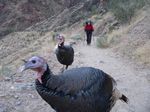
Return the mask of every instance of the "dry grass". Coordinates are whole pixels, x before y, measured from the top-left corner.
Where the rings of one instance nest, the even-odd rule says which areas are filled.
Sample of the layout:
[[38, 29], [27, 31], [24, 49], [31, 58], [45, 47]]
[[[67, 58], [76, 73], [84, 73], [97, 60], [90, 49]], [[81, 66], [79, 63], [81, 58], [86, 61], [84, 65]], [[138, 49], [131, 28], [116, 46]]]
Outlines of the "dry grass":
[[110, 0], [109, 2], [108, 9], [113, 12], [115, 16], [118, 20], [119, 21], [122, 23], [126, 23], [130, 22], [132, 18], [136, 12], [138, 10], [145, 6], [148, 2], [149, 4], [149, 1], [147, 0]]
[[103, 36], [98, 38], [97, 43], [98, 47], [103, 48], [111, 47], [115, 46], [121, 42], [123, 38], [123, 35], [127, 34], [128, 31], [130, 26], [126, 25], [122, 26], [118, 29], [116, 30], [111, 31], [113, 32], [108, 32], [107, 34]]
[[136, 60], [138, 60], [138, 61], [143, 63], [144, 64], [149, 65], [150, 63], [150, 43], [149, 45], [150, 41], [148, 41], [145, 45], [136, 49], [134, 53]]
[[51, 36], [52, 37], [51, 33], [47, 33], [46, 35], [42, 36], [37, 32], [19, 32], [17, 33], [11, 34], [6, 38], [2, 40], [1, 41], [1, 47], [2, 53], [0, 61], [1, 63], [1, 68], [3, 69], [0, 69], [1, 74], [5, 75], [9, 73], [15, 73], [19, 67], [22, 63], [21, 59], [26, 59], [34, 55], [38, 55], [43, 57], [47, 59], [48, 59], [49, 54], [51, 53], [54, 46], [54, 43], [50, 40], [52, 40]]
[[146, 9], [137, 11], [136, 14], [132, 19], [130, 24], [127, 24], [120, 26], [120, 28], [116, 30], [111, 31], [113, 32], [109, 32], [103, 37], [98, 39], [97, 44], [98, 42], [98, 47], [104, 48], [111, 47], [112, 47], [117, 50], [117, 52], [122, 54], [124, 56], [134, 60], [138, 63], [139, 63], [150, 66], [150, 57], [149, 59], [150, 53], [150, 49], [149, 32], [150, 31], [149, 28], [150, 18], [149, 14], [150, 10], [149, 9], [145, 10]]
[[107, 36], [104, 36], [97, 38], [97, 47], [101, 48], [105, 48], [109, 47], [108, 38]]
[[113, 46], [119, 44], [121, 42], [123, 37], [121, 36], [124, 35], [128, 32], [129, 26], [127, 25], [123, 25], [125, 26], [121, 26], [118, 30], [114, 30], [113, 32], [108, 34], [107, 37], [108, 35], [108, 43], [111, 45], [109, 46]]

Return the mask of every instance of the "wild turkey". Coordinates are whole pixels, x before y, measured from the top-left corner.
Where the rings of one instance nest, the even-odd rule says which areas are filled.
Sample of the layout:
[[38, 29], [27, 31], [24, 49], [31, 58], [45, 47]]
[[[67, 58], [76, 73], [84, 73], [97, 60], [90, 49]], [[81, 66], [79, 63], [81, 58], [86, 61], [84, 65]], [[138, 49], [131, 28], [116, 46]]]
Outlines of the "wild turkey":
[[119, 99], [127, 103], [128, 102], [128, 98], [124, 95], [119, 92], [116, 87], [116, 83], [114, 79], [110, 76], [104, 72], [102, 70], [90, 67], [72, 68], [74, 69], [67, 70], [61, 74], [57, 75], [53, 75], [46, 62], [43, 58], [36, 56], [35, 56], [26, 61], [22, 68], [22, 72], [23, 71], [27, 69], [31, 69], [37, 72], [36, 87], [36, 89], [41, 97], [57, 112], [110, 112], [111, 108], [114, 106], [115, 102]]
[[[71, 45], [64, 45], [65, 40], [64, 36], [60, 35], [57, 37], [58, 43], [58, 44], [55, 49], [56, 56], [58, 61], [62, 64], [66, 66], [65, 69], [67, 69], [69, 65], [71, 65], [73, 63], [74, 59], [74, 50]], [[62, 71], [64, 71], [64, 67], [63, 66]]]

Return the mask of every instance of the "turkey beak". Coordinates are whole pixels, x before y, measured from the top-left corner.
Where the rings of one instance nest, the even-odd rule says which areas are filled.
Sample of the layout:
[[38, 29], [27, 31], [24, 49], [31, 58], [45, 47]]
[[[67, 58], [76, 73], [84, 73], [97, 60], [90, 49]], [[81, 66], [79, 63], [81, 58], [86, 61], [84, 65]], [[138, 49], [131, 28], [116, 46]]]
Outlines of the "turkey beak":
[[31, 68], [31, 62], [29, 61], [23, 60], [21, 61], [24, 61], [24, 65], [20, 67], [20, 71], [22, 72], [26, 70]]
[[58, 43], [61, 44], [62, 42], [62, 40], [60, 39], [58, 39]]
[[59, 38], [58, 44], [61, 46], [64, 42], [64, 40], [60, 39]]
[[26, 63], [28, 62], [24, 59], [21, 60], [25, 63]]

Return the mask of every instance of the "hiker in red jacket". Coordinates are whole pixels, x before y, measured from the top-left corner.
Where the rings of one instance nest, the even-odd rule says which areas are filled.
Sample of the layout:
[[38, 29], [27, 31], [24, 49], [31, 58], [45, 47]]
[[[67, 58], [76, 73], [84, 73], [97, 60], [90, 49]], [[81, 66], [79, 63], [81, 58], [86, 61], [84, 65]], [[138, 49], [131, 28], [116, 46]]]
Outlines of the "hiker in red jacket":
[[86, 38], [87, 42], [87, 45], [90, 45], [91, 43], [92, 33], [94, 30], [93, 26], [91, 21], [87, 21], [89, 22], [86, 22], [86, 24], [84, 28], [84, 29], [86, 33], [87, 39]]

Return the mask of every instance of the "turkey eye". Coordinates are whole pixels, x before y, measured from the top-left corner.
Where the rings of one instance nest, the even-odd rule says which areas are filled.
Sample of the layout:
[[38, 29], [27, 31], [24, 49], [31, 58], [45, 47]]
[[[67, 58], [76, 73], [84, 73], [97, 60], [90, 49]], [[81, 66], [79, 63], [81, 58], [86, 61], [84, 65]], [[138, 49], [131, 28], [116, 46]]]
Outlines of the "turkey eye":
[[32, 63], [35, 64], [37, 62], [34, 60], [32, 60]]

